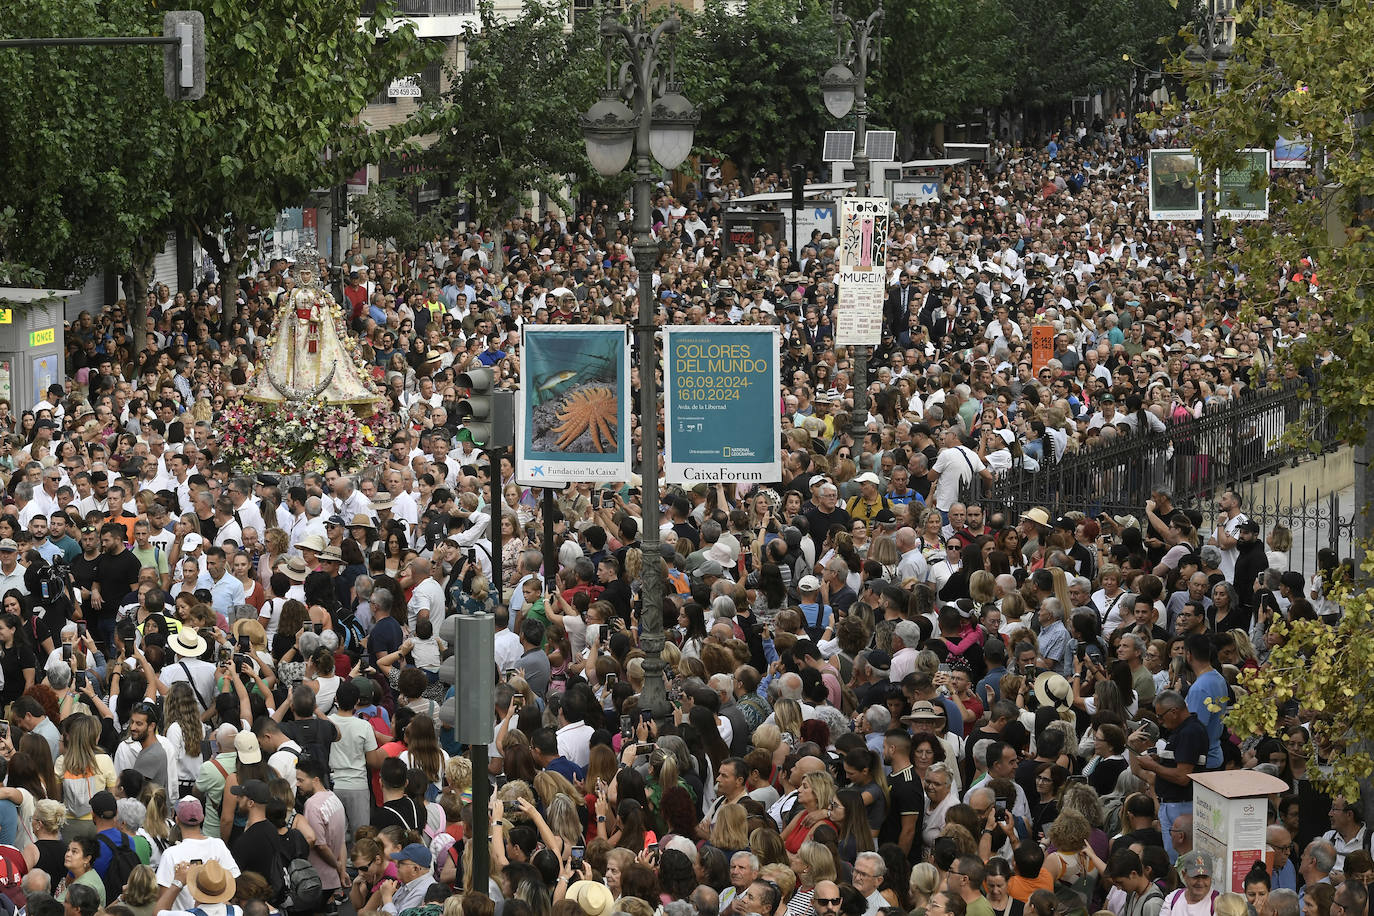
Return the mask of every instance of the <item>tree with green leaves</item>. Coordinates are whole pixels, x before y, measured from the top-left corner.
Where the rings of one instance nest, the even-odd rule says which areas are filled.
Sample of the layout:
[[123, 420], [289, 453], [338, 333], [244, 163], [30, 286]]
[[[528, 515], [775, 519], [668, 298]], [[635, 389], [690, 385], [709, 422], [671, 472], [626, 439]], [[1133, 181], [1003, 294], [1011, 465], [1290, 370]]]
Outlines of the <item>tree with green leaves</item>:
[[[1309, 142], [1309, 169], [1277, 172], [1270, 186], [1270, 220], [1222, 227], [1219, 239], [1239, 231], [1236, 247], [1220, 252], [1211, 270], [1242, 303], [1242, 315], [1271, 315], [1278, 324], [1289, 317], [1301, 320], [1307, 338], [1274, 354], [1285, 363], [1323, 362], [1318, 392], [1332, 420], [1349, 441], [1362, 442], [1374, 400], [1373, 288], [1374, 238], [1370, 225], [1374, 186], [1374, 132], [1368, 74], [1374, 67], [1374, 7], [1363, 3], [1298, 3], [1285, 0], [1248, 0], [1236, 8], [1237, 37], [1225, 67], [1180, 57], [1173, 65], [1187, 86], [1189, 128], [1180, 140], [1199, 151], [1207, 186], [1214, 186], [1214, 171], [1239, 165], [1238, 149], [1272, 149], [1280, 136]], [[1237, 734], [1276, 734], [1279, 702], [1296, 701], [1329, 756], [1330, 772], [1317, 778], [1352, 800], [1357, 783], [1371, 775], [1374, 712], [1367, 701], [1374, 691], [1374, 592], [1329, 595], [1344, 613], [1338, 625], [1275, 620], [1270, 632], [1276, 645], [1265, 667], [1240, 679], [1246, 693], [1228, 719]], [[1374, 576], [1374, 564], [1362, 548], [1364, 578]], [[1162, 117], [1184, 117], [1183, 106], [1165, 109]]]
[[1009, 63], [1019, 47], [1013, 37], [1013, 19], [1003, 0], [925, 0], [911, 3], [886, 3], [883, 27], [883, 58], [872, 103], [879, 121], [901, 132], [904, 152], [910, 154], [918, 132], [937, 123], [958, 116], [977, 108], [1000, 104], [1012, 87], [1014, 72]]
[[571, 30], [566, 29], [568, 6], [527, 0], [518, 16], [506, 19], [498, 15], [488, 0], [479, 5], [480, 27], [470, 27], [463, 37], [467, 48], [467, 68], [453, 71], [445, 99], [455, 115], [452, 125], [425, 154], [426, 169], [451, 181], [456, 193], [474, 203], [473, 219], [489, 223], [520, 211], [527, 191], [542, 192], [566, 210], [573, 208], [567, 193], [580, 177], [591, 172], [577, 118], [594, 103], [602, 73], [595, 15], [578, 15]]
[[746, 174], [760, 166], [775, 170], [785, 169], [792, 161], [815, 161], [824, 129], [834, 126], [823, 106], [818, 81], [834, 60], [836, 44], [828, 5], [812, 0], [759, 0], [727, 6], [722, 0], [708, 0], [701, 14], [685, 18], [677, 54], [677, 72], [684, 81], [685, 93], [702, 115], [695, 135], [697, 148], [732, 159]]
[[[0, 161], [7, 179], [0, 193], [0, 260], [4, 283], [58, 287], [78, 286], [100, 267], [127, 268], [141, 239], [169, 217], [171, 206], [172, 145], [167, 102], [162, 95], [162, 54], [154, 47], [53, 47], [0, 49], [0, 82], [7, 87], [6, 104], [0, 107]], [[7, 5], [0, 36], [22, 38], [158, 34], [161, 30], [160, 12], [155, 24], [145, 4], [126, 0], [98, 3], [93, 0], [17, 0]]]
[[395, 3], [381, 0], [370, 15], [364, 15], [364, 0], [192, 0], [186, 5], [205, 13], [207, 89], [204, 99], [174, 107], [176, 157], [172, 222], [191, 231], [214, 260], [222, 277], [238, 277], [256, 231], [272, 224], [281, 209], [302, 204], [314, 189], [336, 186], [367, 163], [376, 163], [412, 146], [419, 136], [443, 127], [445, 117], [435, 106], [422, 106], [415, 115], [393, 126], [377, 129], [361, 120], [365, 107], [396, 78], [416, 74], [443, 55], [444, 44], [419, 38], [413, 23], [396, 18]]

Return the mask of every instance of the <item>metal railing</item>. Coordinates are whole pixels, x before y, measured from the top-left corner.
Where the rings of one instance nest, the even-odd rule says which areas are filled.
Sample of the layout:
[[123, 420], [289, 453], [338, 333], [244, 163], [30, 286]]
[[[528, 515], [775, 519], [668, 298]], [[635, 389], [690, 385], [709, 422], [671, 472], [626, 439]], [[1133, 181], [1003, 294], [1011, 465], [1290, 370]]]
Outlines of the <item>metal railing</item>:
[[[394, 0], [394, 8], [397, 15], [413, 16], [473, 15], [476, 10], [476, 0]], [[374, 15], [379, 4], [377, 0], [363, 0], [361, 11], [363, 16]]]
[[1110, 441], [1069, 454], [1056, 461], [1047, 455], [1036, 472], [1017, 467], [984, 488], [981, 500], [988, 508], [1003, 507], [1015, 513], [1034, 506], [1046, 507], [1052, 515], [1077, 510], [1094, 517], [1101, 512], [1139, 514], [1154, 489], [1167, 488], [1180, 506], [1207, 501], [1223, 490], [1271, 473], [1313, 454], [1312, 450], [1290, 444], [1282, 438], [1290, 424], [1296, 424], [1306, 439], [1326, 451], [1338, 443], [1321, 403], [1301, 379], [1229, 403], [1208, 408], [1201, 417], [1169, 422], [1163, 432], [1119, 436]]

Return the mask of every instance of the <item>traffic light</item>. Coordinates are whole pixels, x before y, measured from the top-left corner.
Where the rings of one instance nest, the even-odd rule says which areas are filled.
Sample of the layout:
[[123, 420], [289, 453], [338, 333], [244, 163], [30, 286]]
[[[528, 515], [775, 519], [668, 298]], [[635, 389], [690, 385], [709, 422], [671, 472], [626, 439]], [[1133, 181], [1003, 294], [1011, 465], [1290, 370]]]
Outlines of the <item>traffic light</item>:
[[177, 42], [163, 45], [164, 55], [164, 91], [168, 98], [174, 101], [198, 100], [204, 96], [206, 87], [205, 74], [204, 20], [202, 13], [195, 11], [172, 11], [164, 14], [163, 36], [167, 38], [175, 38]]
[[486, 448], [506, 448], [514, 445], [514, 392], [495, 390], [495, 371], [487, 367], [469, 370], [457, 376], [457, 386], [469, 389], [469, 397], [459, 401], [456, 407], [456, 418], [469, 432], [475, 445]]
[[494, 724], [494, 617], [490, 614], [450, 614], [441, 625], [439, 636], [454, 652], [440, 664], [439, 677], [444, 683], [455, 685], [455, 696], [444, 702], [438, 712], [441, 726], [454, 729], [456, 741], [465, 744], [489, 744], [492, 740]]

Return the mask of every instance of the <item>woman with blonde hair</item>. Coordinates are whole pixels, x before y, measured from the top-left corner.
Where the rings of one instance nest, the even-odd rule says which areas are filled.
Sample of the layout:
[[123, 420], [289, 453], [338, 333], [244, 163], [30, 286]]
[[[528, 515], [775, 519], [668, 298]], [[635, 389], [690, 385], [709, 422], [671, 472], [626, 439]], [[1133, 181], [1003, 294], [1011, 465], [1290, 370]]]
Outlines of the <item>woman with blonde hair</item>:
[[728, 858], [738, 851], [748, 850], [748, 813], [742, 805], [735, 803], [728, 803], [720, 806], [710, 832], [709, 841], [710, 845], [722, 850]]
[[156, 903], [160, 891], [154, 870], [149, 865], [141, 864], [132, 869], [117, 902], [125, 906], [138, 916], [153, 916], [158, 910]]
[[1057, 850], [1046, 857], [1044, 866], [1058, 886], [1087, 886], [1090, 890], [1105, 870], [1105, 864], [1098, 856], [1089, 842], [1092, 828], [1087, 818], [1072, 808], [1065, 807], [1069, 801], [1067, 791], [1061, 801], [1061, 812], [1046, 832], [1048, 838]]
[[472, 767], [470, 758], [463, 755], [450, 757], [444, 766], [446, 790], [457, 794], [461, 799], [463, 804], [470, 804], [472, 796]]
[[1248, 900], [1244, 895], [1229, 892], [1220, 894], [1212, 901], [1214, 916], [1247, 916], [1250, 910]]
[[1053, 582], [1053, 593], [1059, 603], [1063, 616], [1063, 623], [1067, 626], [1074, 604], [1069, 594], [1066, 573], [1060, 567], [1051, 567], [1050, 571]]
[[780, 698], [774, 704], [774, 720], [785, 741], [792, 745], [798, 744], [803, 719], [800, 705], [794, 700], [786, 698]]
[[912, 867], [909, 878], [909, 890], [913, 913], [923, 912], [928, 902], [938, 889], [940, 881], [940, 875], [935, 866], [929, 862], [921, 862]]
[[111, 758], [99, 749], [100, 723], [92, 715], [74, 714], [62, 722], [59, 747], [62, 752], [55, 764], [56, 771], [61, 774], [63, 782], [63, 802], [70, 816], [64, 831], [64, 838], [69, 840], [76, 836], [93, 836], [96, 832], [90, 806], [90, 798], [101, 790], [113, 791], [118, 778]]
[[819, 825], [826, 824], [835, 830], [836, 826], [829, 816], [831, 805], [835, 797], [835, 787], [833, 779], [828, 771], [821, 770], [808, 773], [804, 776], [798, 791], [796, 812], [781, 834], [785, 846], [789, 853], [796, 853]]
[[51, 876], [61, 876], [64, 872], [63, 861], [67, 844], [60, 836], [69, 814], [62, 802], [54, 799], [43, 799], [35, 802], [32, 825], [34, 840], [22, 852], [30, 870], [40, 867]]
[[816, 912], [813, 902], [816, 885], [824, 881], [835, 882], [838, 878], [834, 856], [826, 846], [813, 840], [806, 840], [798, 851], [790, 857], [790, 864], [797, 878], [796, 888], [787, 905], [786, 916], [806, 916]]
[[969, 577], [969, 587], [970, 597], [978, 609], [996, 600], [996, 591], [995, 578], [992, 573], [985, 570], [977, 570]]

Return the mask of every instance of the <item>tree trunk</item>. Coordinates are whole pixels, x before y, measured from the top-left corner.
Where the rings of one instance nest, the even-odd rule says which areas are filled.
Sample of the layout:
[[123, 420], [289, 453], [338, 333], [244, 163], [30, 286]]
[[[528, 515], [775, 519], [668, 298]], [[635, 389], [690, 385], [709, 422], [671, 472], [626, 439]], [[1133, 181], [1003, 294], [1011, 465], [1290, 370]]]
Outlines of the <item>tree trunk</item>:
[[135, 260], [130, 269], [121, 275], [121, 282], [125, 291], [132, 328], [132, 340], [131, 353], [136, 364], [146, 346], [147, 322], [147, 296], [152, 266], [152, 259], [146, 256]]

